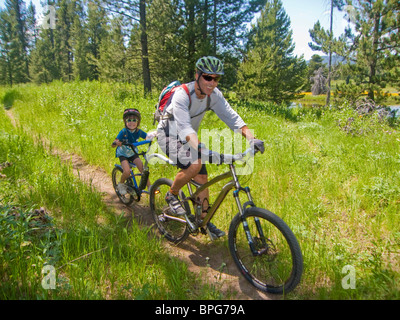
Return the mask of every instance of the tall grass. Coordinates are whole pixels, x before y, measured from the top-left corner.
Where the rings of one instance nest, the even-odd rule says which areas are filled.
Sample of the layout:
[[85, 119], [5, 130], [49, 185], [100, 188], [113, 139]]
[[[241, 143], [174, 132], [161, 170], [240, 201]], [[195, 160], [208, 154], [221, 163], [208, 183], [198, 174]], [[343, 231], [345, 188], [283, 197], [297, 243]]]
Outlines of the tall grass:
[[[361, 118], [351, 110], [344, 108], [340, 110], [293, 108], [268, 104], [236, 101], [232, 103], [259, 139], [265, 140], [266, 152], [262, 155], [257, 155], [253, 174], [241, 178], [242, 185], [250, 186], [256, 204], [274, 212], [283, 218], [294, 231], [298, 238], [304, 254], [305, 266], [303, 281], [292, 297], [310, 299], [399, 299], [400, 239], [400, 174], [398, 169], [400, 160], [400, 134], [396, 123], [381, 122], [373, 116]], [[122, 126], [122, 110], [127, 107], [137, 107], [143, 113], [142, 128], [147, 131], [155, 128], [152, 123], [155, 99], [145, 99], [139, 94], [140, 90], [121, 84], [103, 84], [95, 82], [78, 82], [69, 84], [57, 83], [40, 87], [28, 86], [14, 89], [12, 109], [24, 129], [39, 134], [59, 149], [80, 154], [89, 162], [104, 168], [110, 172], [115, 162], [114, 151], [109, 146]], [[238, 209], [229, 197], [221, 206], [213, 222], [226, 231], [231, 219]], [[173, 178], [176, 170], [159, 164], [150, 166], [152, 181], [163, 176]], [[345, 289], [342, 285], [345, 265], [353, 267], [356, 273], [356, 289]], [[203, 128], [215, 129], [227, 127], [212, 113], [208, 113], [203, 122]], [[155, 291], [160, 282], [149, 270], [149, 278], [139, 295]], [[220, 173], [227, 168], [209, 165], [210, 177]], [[54, 201], [59, 197], [49, 188], [42, 191]], [[68, 185], [73, 182], [61, 176], [57, 183]], [[213, 244], [221, 249], [226, 249], [226, 240]], [[106, 247], [103, 242], [85, 252], [93, 251]], [[219, 191], [217, 186], [211, 189], [211, 199]], [[101, 259], [96, 266], [105, 275]], [[109, 248], [97, 254], [107, 255]], [[183, 266], [174, 260], [177, 270]], [[159, 292], [159, 296], [164, 296], [165, 292]], [[166, 277], [162, 282], [170, 281]]]
[[[73, 175], [71, 167], [63, 164], [59, 158], [50, 155], [40, 142], [35, 140], [21, 128], [15, 129], [1, 107], [0, 112], [0, 162], [1, 166], [0, 193], [0, 299], [183, 299], [215, 297], [213, 291], [199, 283], [189, 271], [184, 263], [164, 253], [158, 239], [149, 235], [150, 228], [141, 227], [135, 222], [118, 215], [104, 205], [100, 194], [91, 186], [85, 184]], [[45, 266], [54, 266], [56, 288], [52, 289], [42, 283], [46, 273], [42, 274]], [[180, 281], [171, 283], [171, 277]]]

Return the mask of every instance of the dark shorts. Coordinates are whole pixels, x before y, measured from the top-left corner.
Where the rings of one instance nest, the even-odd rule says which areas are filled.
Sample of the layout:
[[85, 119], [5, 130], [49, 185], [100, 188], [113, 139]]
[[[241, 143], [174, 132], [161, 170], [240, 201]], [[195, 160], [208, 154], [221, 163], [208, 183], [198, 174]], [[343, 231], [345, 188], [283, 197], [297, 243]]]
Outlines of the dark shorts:
[[[187, 142], [182, 142], [176, 137], [171, 136], [167, 136], [164, 131], [159, 129], [157, 138], [159, 146], [164, 153], [176, 164], [178, 168], [182, 169], [186, 169], [190, 167], [194, 162], [201, 159], [201, 154], [196, 150], [192, 150]], [[205, 164], [203, 164], [198, 174], [207, 175], [207, 170]]]
[[120, 156], [119, 159], [122, 164], [123, 159], [124, 160], [127, 160], [128, 162], [133, 163], [135, 159], [136, 160], [138, 157], [139, 159], [139, 156], [135, 154], [135, 155], [132, 156], [127, 158], [128, 157]]

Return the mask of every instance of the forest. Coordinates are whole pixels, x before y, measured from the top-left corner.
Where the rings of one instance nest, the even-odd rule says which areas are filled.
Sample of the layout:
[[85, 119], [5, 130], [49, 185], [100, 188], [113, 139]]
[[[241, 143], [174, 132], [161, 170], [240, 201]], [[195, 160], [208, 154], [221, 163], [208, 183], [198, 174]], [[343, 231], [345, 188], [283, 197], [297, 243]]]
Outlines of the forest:
[[[289, 18], [281, 0], [172, 0], [127, 0], [121, 1], [99, 0], [62, 0], [42, 2], [44, 13], [38, 18], [40, 9], [22, 0], [5, 0], [5, 8], [0, 11], [0, 84], [12, 86], [16, 84], [32, 82], [40, 84], [60, 80], [66, 82], [80, 80], [135, 83], [142, 85], [145, 94], [157, 93], [165, 85], [173, 80], [190, 81], [193, 77], [195, 60], [204, 55], [213, 55], [222, 59], [225, 65], [225, 76], [220, 86], [226, 90], [233, 91], [242, 98], [281, 103], [295, 100], [301, 92], [315, 90], [320, 94], [331, 92], [331, 80], [340, 80], [335, 87], [340, 103], [347, 101], [353, 102], [365, 94], [376, 103], [384, 103], [390, 92], [397, 92], [400, 85], [399, 57], [400, 43], [400, 3], [395, 0], [331, 0], [327, 6], [331, 13], [331, 29], [326, 31], [317, 20], [310, 32], [311, 40], [310, 47], [329, 56], [329, 63], [323, 64], [320, 56], [314, 55], [308, 65], [303, 56], [294, 55], [293, 35]], [[337, 10], [348, 19], [348, 26], [340, 37], [334, 37], [332, 30], [333, 14]]]
[[[5, 0], [0, 16], [0, 228], [0, 300], [133, 300], [223, 300], [400, 300], [400, 250], [400, 117], [389, 117], [389, 106], [397, 105], [400, 86], [399, 0], [326, 0], [331, 26], [325, 30], [317, 20], [310, 31], [310, 47], [324, 55], [314, 55], [309, 62], [294, 53], [293, 30], [282, 0], [70, 0], [42, 1], [42, 9], [20, 0]], [[230, 256], [227, 236], [212, 242], [206, 236], [191, 237], [180, 245], [171, 245], [155, 231], [147, 194], [129, 207], [121, 203], [114, 191], [111, 176], [117, 160], [111, 144], [123, 126], [122, 112], [127, 106], [139, 108], [142, 115], [141, 129], [147, 132], [154, 130], [153, 115], [160, 89], [173, 80], [192, 81], [196, 60], [202, 55], [213, 55], [223, 60], [226, 72], [219, 85], [228, 101], [265, 145], [265, 153], [256, 155], [252, 174], [241, 177], [241, 184], [250, 186], [256, 205], [270, 210], [285, 221], [298, 239], [304, 260], [303, 276], [296, 290], [279, 296], [257, 292], [241, 275]], [[228, 231], [237, 209], [232, 201], [223, 201], [213, 220], [220, 229]], [[176, 176], [176, 167], [150, 163], [150, 180]], [[227, 128], [214, 112], [207, 112], [201, 126], [210, 133]], [[334, 37], [332, 31], [333, 13], [345, 15], [349, 25], [340, 36]], [[222, 174], [227, 166], [209, 165], [210, 176]], [[210, 187], [210, 199], [215, 199], [223, 185]], [[246, 314], [258, 308], [245, 308]]]

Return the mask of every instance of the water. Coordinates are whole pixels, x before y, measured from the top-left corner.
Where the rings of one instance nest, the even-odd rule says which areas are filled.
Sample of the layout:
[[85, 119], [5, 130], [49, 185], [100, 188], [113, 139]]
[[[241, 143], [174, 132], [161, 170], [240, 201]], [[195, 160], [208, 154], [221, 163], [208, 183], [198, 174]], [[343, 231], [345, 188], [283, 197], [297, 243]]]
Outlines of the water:
[[389, 107], [393, 113], [394, 111], [395, 113], [395, 115], [393, 115], [397, 118], [399, 118], [400, 116], [400, 105], [392, 105], [394, 106], [389, 106]]
[[[289, 109], [295, 108], [310, 107], [323, 107], [324, 105], [325, 104], [311, 103], [306, 103], [292, 102], [289, 107]], [[392, 112], [396, 112], [394, 114], [395, 117], [400, 117], [400, 105], [392, 105], [388, 106]]]

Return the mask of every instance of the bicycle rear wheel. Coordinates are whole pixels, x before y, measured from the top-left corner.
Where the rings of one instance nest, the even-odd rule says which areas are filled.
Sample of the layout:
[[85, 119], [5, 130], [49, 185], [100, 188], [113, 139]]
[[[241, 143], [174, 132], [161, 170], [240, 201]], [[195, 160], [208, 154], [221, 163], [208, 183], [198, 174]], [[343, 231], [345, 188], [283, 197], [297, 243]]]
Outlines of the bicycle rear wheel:
[[[173, 213], [165, 200], [166, 193], [168, 192], [172, 184], [171, 179], [161, 178], [154, 182], [150, 190], [150, 207], [153, 218], [161, 234], [165, 236], [166, 239], [176, 244], [183, 241], [188, 237], [189, 233], [186, 222], [182, 216], [178, 216]], [[189, 215], [190, 213], [190, 208], [186, 202], [182, 204]], [[179, 198], [183, 200], [184, 195], [181, 190]]]
[[[278, 216], [267, 210], [255, 207], [249, 207], [245, 212], [242, 219], [239, 213], [235, 216], [230, 225], [228, 238], [230, 251], [233, 258], [238, 268], [247, 280], [258, 289], [267, 293], [280, 294], [285, 294], [293, 290], [299, 283], [302, 275], [303, 267], [303, 260], [301, 250], [296, 237], [284, 221]], [[244, 220], [248, 225], [248, 229], [252, 238], [255, 252], [254, 253], [250, 247], [246, 234]]]

